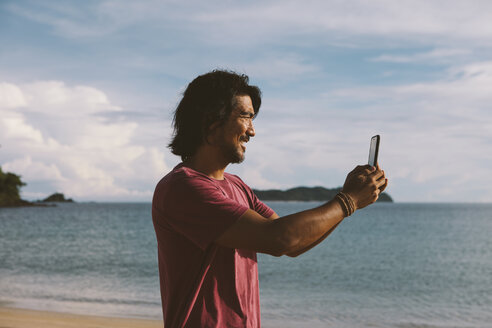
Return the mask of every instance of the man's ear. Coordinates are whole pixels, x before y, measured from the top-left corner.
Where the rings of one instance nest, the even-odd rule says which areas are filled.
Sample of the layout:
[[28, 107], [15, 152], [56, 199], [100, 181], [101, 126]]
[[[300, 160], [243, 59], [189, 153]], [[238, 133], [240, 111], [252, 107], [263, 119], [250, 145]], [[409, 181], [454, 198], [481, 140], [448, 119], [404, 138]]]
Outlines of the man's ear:
[[221, 125], [221, 123], [219, 122], [213, 122], [208, 128], [206, 132], [205, 130], [206, 134], [205, 141], [209, 144], [213, 144], [215, 141], [218, 130]]
[[221, 124], [221, 122], [217, 121], [213, 123], [209, 126], [208, 131], [209, 133], [217, 129]]

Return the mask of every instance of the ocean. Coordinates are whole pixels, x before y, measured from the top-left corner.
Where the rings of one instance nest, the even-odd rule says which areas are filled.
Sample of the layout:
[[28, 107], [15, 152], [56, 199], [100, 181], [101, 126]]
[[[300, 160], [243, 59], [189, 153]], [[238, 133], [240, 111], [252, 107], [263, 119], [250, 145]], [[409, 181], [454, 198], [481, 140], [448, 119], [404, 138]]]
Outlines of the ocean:
[[[259, 255], [260, 291], [263, 327], [370, 327], [431, 328], [492, 327], [492, 204], [435, 204], [377, 203], [348, 217], [321, 245], [296, 258]], [[0, 305], [54, 311], [96, 315], [161, 319], [156, 243], [151, 218], [151, 205], [147, 203], [64, 203], [54, 207], [0, 208]], [[266, 202], [281, 216], [319, 205], [315, 202]]]

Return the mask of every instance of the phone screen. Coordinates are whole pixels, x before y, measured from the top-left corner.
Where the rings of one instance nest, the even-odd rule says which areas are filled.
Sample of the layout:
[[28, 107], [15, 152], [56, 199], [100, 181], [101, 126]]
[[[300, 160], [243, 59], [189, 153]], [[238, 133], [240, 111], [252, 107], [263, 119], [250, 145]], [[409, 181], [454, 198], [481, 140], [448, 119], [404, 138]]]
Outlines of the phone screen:
[[376, 166], [378, 159], [379, 144], [380, 140], [380, 136], [378, 135], [376, 135], [371, 138], [368, 164], [372, 166]]

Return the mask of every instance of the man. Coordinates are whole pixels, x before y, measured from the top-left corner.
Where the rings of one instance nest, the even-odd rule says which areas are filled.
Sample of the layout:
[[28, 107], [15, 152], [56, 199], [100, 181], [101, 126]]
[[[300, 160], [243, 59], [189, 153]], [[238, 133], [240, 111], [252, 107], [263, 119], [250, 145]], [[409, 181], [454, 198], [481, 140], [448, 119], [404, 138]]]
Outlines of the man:
[[225, 71], [214, 71], [198, 77], [188, 85], [174, 115], [174, 137], [170, 145], [172, 152], [182, 157], [182, 163], [177, 166], [158, 183], [153, 197], [152, 214], [158, 245], [158, 254], [162, 302], [165, 327], [260, 327], [260, 319], [258, 279], [256, 253], [260, 252], [277, 256], [285, 255], [296, 256], [305, 252], [325, 239], [345, 217], [377, 200], [378, 196], [388, 185], [383, 170], [368, 166], [359, 166], [349, 173], [341, 193], [334, 199], [319, 207], [280, 218], [275, 212], [259, 200], [248, 186], [237, 176], [225, 173], [228, 164], [243, 162], [247, 143], [255, 134], [253, 123], [261, 104], [261, 94], [257, 87], [249, 85], [247, 76]]

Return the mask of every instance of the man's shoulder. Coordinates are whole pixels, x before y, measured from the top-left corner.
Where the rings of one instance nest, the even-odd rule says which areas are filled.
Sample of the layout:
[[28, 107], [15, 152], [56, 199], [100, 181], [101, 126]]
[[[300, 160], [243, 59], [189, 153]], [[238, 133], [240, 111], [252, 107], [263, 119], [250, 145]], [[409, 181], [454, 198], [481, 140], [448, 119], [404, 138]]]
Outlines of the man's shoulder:
[[183, 166], [180, 164], [174, 168], [159, 181], [156, 188], [158, 190], [172, 189], [176, 191], [182, 189], [180, 190], [184, 190], [198, 186], [207, 185], [211, 183], [209, 178], [204, 175], [200, 173]]
[[224, 177], [230, 181], [239, 182], [243, 184], [244, 184], [244, 183], [240, 177], [234, 174], [229, 173], [225, 172], [224, 173]]
[[174, 168], [169, 172], [158, 182], [157, 187], [161, 187], [172, 184], [177, 183], [181, 180], [186, 179], [187, 177], [185, 170], [178, 166]]
[[244, 188], [250, 189], [250, 187], [237, 175], [232, 174], [228, 173], [224, 173], [225, 178], [230, 181], [239, 186], [246, 187]]

